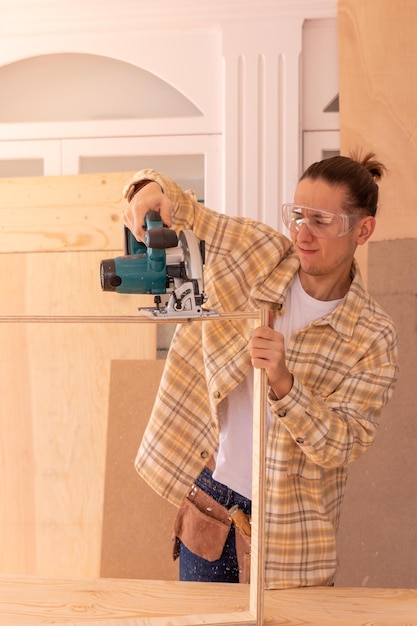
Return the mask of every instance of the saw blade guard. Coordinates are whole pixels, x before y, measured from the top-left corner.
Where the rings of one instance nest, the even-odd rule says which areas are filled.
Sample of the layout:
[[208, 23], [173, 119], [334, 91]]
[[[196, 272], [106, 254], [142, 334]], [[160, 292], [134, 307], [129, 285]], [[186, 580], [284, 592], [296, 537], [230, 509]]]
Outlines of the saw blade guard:
[[203, 252], [192, 230], [184, 230], [179, 233], [179, 246], [183, 252], [183, 261], [185, 274], [185, 278], [193, 283], [194, 287], [194, 295], [200, 297], [200, 304], [203, 304], [206, 299], [204, 291], [204, 263]]

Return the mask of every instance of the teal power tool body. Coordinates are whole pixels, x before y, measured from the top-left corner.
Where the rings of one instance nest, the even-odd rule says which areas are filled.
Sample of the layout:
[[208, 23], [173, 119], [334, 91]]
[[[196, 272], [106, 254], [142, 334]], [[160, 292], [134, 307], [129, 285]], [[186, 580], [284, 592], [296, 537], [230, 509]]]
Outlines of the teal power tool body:
[[[125, 256], [102, 260], [100, 268], [101, 286], [103, 290], [127, 294], [154, 294], [155, 307], [141, 307], [140, 311], [154, 317], [192, 317], [216, 314], [212, 311], [202, 308], [207, 299], [204, 289], [204, 242], [198, 242], [192, 230], [181, 230], [178, 235], [175, 230], [164, 227], [158, 212], [150, 210], [145, 218], [146, 231], [143, 243], [137, 241], [129, 230], [125, 226]], [[161, 307], [162, 298], [165, 294], [168, 298], [166, 303]]]

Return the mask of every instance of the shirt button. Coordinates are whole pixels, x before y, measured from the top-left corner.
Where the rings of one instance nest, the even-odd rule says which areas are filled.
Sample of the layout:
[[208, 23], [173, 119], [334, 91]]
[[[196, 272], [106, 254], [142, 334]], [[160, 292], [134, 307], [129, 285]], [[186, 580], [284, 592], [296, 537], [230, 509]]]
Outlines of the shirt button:
[[220, 394], [221, 395], [219, 391], [214, 391], [213, 394], [214, 398], [216, 399], [220, 398]]
[[286, 410], [282, 410], [278, 412], [278, 416], [281, 418], [282, 418], [286, 417], [287, 413], [287, 411]]
[[208, 458], [209, 454], [208, 451], [204, 450], [200, 453], [200, 456], [204, 459]]
[[301, 437], [297, 437], [295, 441], [297, 442], [295, 443], [302, 444], [304, 443], [304, 439]]

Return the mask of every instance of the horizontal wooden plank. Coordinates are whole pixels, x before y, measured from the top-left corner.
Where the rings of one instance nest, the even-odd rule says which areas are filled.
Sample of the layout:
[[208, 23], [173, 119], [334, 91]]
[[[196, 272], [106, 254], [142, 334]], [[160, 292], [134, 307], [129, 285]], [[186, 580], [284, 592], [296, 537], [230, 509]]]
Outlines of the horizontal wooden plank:
[[[228, 623], [246, 623], [250, 618], [247, 608], [249, 599], [249, 586], [211, 583], [189, 583], [169, 581], [146, 581], [115, 579], [58, 579], [3, 575], [0, 579], [0, 626], [37, 626], [48, 623], [77, 626], [155, 626], [197, 623], [212, 624], [220, 615]], [[331, 588], [324, 587], [265, 591], [265, 623], [271, 626], [347, 626], [402, 626], [416, 623], [417, 607], [417, 590], [354, 588]], [[198, 616], [199, 621], [191, 621], [190, 616]]]

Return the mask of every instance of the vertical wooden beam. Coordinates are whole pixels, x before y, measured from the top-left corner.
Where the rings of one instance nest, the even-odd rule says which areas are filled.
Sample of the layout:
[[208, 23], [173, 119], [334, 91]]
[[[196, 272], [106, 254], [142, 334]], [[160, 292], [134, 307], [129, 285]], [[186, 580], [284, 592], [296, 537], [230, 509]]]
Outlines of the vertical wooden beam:
[[[250, 590], [250, 611], [254, 616], [258, 625], [263, 624], [263, 612], [264, 604], [263, 599], [265, 572], [265, 484], [266, 462], [266, 418], [267, 396], [267, 377], [264, 369], [254, 369], [253, 436], [252, 485], [252, 524]], [[268, 325], [268, 317], [269, 313], [267, 308], [261, 308], [259, 321], [261, 325]]]

